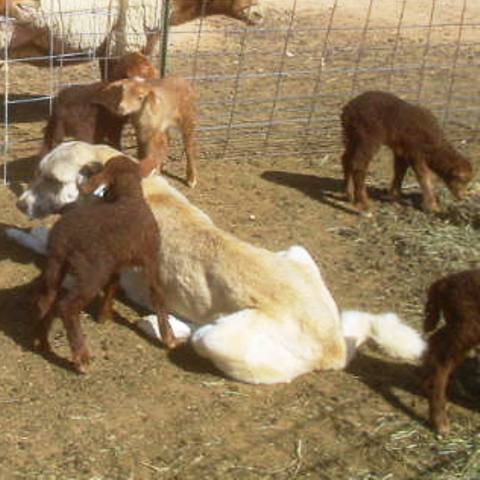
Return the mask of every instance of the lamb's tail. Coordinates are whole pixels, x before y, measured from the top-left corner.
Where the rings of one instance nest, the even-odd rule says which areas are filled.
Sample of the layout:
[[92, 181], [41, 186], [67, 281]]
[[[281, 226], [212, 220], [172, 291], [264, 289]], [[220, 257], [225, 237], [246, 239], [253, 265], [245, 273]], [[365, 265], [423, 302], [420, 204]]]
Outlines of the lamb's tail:
[[47, 251], [47, 244], [49, 229], [44, 227], [34, 227], [28, 232], [15, 228], [6, 228], [5, 231], [6, 235], [21, 245], [42, 255], [46, 255]]
[[365, 312], [351, 311], [345, 311], [341, 313], [342, 331], [347, 345], [348, 353], [348, 361], [352, 358], [355, 352], [360, 345], [370, 338], [372, 339], [391, 356], [406, 360], [416, 360], [420, 359], [426, 347], [426, 343], [422, 338], [420, 333], [402, 322], [398, 316], [393, 313], [377, 314], [370, 314]]

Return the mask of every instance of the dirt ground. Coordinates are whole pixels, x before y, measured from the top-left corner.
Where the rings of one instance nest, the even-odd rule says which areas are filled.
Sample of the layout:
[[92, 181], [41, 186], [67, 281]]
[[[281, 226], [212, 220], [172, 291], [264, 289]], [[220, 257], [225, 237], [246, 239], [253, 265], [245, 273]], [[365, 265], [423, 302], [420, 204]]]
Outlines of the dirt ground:
[[[101, 326], [86, 312], [82, 321], [95, 362], [87, 376], [76, 376], [68, 366], [69, 351], [63, 327], [55, 322], [51, 343], [59, 358], [43, 358], [31, 350], [31, 284], [42, 265], [42, 259], [7, 240], [3, 227], [52, 224], [54, 218], [30, 222], [15, 207], [15, 198], [32, 176], [47, 108], [40, 103], [14, 106], [11, 113], [8, 185], [0, 188], [0, 464], [0, 478], [11, 479], [358, 479], [367, 480], [480, 478], [480, 368], [469, 358], [451, 381], [449, 408], [452, 431], [447, 438], [437, 438], [426, 423], [427, 405], [421, 392], [418, 367], [392, 360], [372, 346], [364, 346], [345, 372], [312, 372], [288, 384], [268, 386], [245, 385], [225, 378], [187, 346], [170, 354], [136, 330], [133, 323], [141, 312], [119, 299], [117, 321]], [[339, 156], [342, 150], [338, 122], [338, 109], [351, 92], [353, 69], [342, 70], [355, 64], [368, 0], [340, 2], [335, 25], [358, 27], [336, 30], [328, 40], [326, 65], [310, 130], [292, 121], [291, 128], [273, 127], [265, 145], [265, 127], [208, 129], [234, 117], [234, 124], [265, 117], [254, 98], [271, 97], [264, 110], [278, 120], [289, 120], [309, 110], [315, 79], [300, 75], [277, 79], [247, 78], [235, 86], [241, 32], [215, 33], [224, 20], [215, 19], [205, 23], [209, 30], [200, 44], [179, 29], [171, 35], [172, 55], [168, 68], [182, 74], [192, 73], [192, 59], [181, 53], [196, 50], [201, 54], [196, 70], [201, 101], [199, 183], [194, 191], [183, 186], [184, 162], [171, 160], [166, 172], [175, 186], [209, 214], [218, 225], [255, 244], [279, 251], [293, 244], [303, 244], [315, 257], [340, 308], [398, 312], [410, 325], [420, 329], [426, 287], [442, 274], [479, 265], [480, 211], [478, 196], [456, 204], [440, 183], [437, 189], [444, 211], [436, 216], [421, 212], [419, 190], [412, 176], [407, 179], [403, 204], [387, 203], [383, 195], [391, 177], [391, 162], [386, 151], [373, 163], [369, 179], [373, 218], [358, 217], [344, 200]], [[316, 67], [326, 34], [308, 29], [318, 21], [325, 25], [331, 11], [322, 2], [302, 0], [295, 22], [296, 32], [288, 45], [291, 64], [282, 67], [292, 73]], [[373, 68], [357, 75], [357, 88], [386, 87], [388, 74], [372, 67], [393, 58], [388, 53], [402, 2], [387, 0], [373, 10], [372, 25], [389, 25], [387, 33], [377, 29], [369, 36], [360, 63]], [[269, 34], [255, 31], [244, 43], [242, 71], [258, 73], [278, 66], [279, 58], [265, 54], [283, 50], [284, 34], [273, 29], [288, 22], [290, 1], [270, 0]], [[440, 76], [435, 66], [451, 65], [458, 28], [445, 26], [434, 30], [421, 99], [433, 107], [441, 107], [452, 78], [448, 71]], [[95, 78], [95, 67], [88, 64], [63, 69], [52, 85], [46, 71], [20, 64], [10, 68], [11, 93], [20, 98], [48, 93], [57, 83]], [[453, 107], [478, 106], [478, 28], [466, 28], [455, 80]], [[445, 127], [454, 144], [480, 168], [480, 143], [478, 111], [460, 108], [452, 112]], [[396, 63], [421, 62], [425, 50], [420, 29], [402, 30]], [[394, 70], [390, 89], [416, 97], [419, 71]], [[458, 21], [463, 1], [437, 1], [437, 21], [443, 25]], [[407, 25], [423, 24], [432, 2], [421, 0], [407, 7], [405, 21]], [[272, 106], [272, 89], [298, 97], [293, 101]], [[480, 13], [480, 5], [469, 2], [465, 17], [472, 25]], [[227, 79], [211, 82], [200, 77], [221, 72]], [[125, 144], [134, 147], [131, 136]]]

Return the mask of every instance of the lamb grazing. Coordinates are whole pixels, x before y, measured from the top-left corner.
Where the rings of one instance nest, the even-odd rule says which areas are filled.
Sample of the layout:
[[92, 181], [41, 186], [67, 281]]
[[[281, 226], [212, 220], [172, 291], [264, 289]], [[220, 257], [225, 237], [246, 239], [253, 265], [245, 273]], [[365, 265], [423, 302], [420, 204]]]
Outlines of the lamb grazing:
[[74, 367], [80, 373], [85, 373], [90, 360], [90, 356], [80, 324], [79, 314], [104, 288], [104, 295], [98, 318], [103, 321], [112, 316], [112, 302], [119, 285], [119, 276], [123, 267], [142, 266], [148, 282], [154, 308], [158, 315], [159, 328], [163, 339], [168, 348], [174, 348], [177, 343], [167, 319], [158, 265], [159, 230], [154, 217], [143, 197], [139, 165], [127, 157], [117, 156], [108, 161], [101, 172], [91, 177], [81, 188], [86, 193], [91, 193], [101, 185], [107, 185], [107, 201], [97, 204], [80, 206], [66, 213], [52, 228], [48, 239], [47, 262], [41, 278], [41, 289], [37, 304], [39, 316], [34, 341], [44, 351], [50, 351], [48, 335], [54, 316], [53, 307], [63, 279], [67, 272], [73, 275], [75, 283], [73, 289], [57, 303], [57, 310], [65, 326], [72, 353]]
[[[106, 86], [103, 82], [97, 82], [92, 84], [82, 85], [75, 85], [62, 89], [55, 99], [52, 112], [45, 128], [43, 143], [40, 153], [41, 159], [68, 136], [78, 140], [96, 144], [101, 143], [106, 143], [120, 150], [122, 130], [128, 119], [114, 114], [104, 107], [92, 102], [92, 98]], [[139, 77], [151, 79], [155, 77], [156, 70], [145, 55], [135, 52], [109, 61], [104, 70], [108, 79], [112, 81], [127, 78]]]
[[118, 115], [130, 115], [137, 137], [139, 159], [157, 162], [157, 170], [161, 172], [162, 162], [166, 157], [168, 146], [168, 131], [172, 128], [179, 128], [182, 134], [187, 162], [187, 182], [190, 187], [194, 187], [197, 182], [195, 141], [194, 134], [196, 111], [195, 103], [196, 95], [191, 83], [185, 79], [178, 77], [171, 76], [160, 79], [147, 81], [136, 79], [119, 80], [106, 86], [98, 93], [93, 100]]
[[433, 114], [427, 109], [408, 103], [390, 93], [379, 91], [368, 91], [356, 97], [346, 104], [341, 115], [343, 138], [345, 149], [342, 160], [347, 196], [361, 212], [367, 211], [368, 207], [365, 179], [369, 163], [382, 144], [392, 149], [394, 157], [394, 176], [389, 193], [394, 200], [401, 196], [401, 188], [404, 177], [408, 168], [412, 168], [421, 187], [423, 198], [423, 208], [428, 211], [437, 211], [438, 207], [432, 184], [432, 171], [438, 175], [457, 198], [461, 198], [467, 185], [473, 179], [473, 171], [470, 161], [457, 152], [451, 144], [447, 141], [441, 128]]
[[454, 369], [463, 361], [469, 351], [480, 344], [480, 269], [474, 269], [449, 275], [434, 282], [429, 289], [425, 312], [424, 331], [430, 333], [437, 327], [442, 312], [445, 323], [429, 337], [427, 349], [424, 358], [424, 364], [427, 371], [426, 379], [424, 384], [429, 402], [429, 410], [430, 420], [439, 433], [447, 433], [449, 429], [449, 424], [446, 412], [446, 392], [449, 378]]

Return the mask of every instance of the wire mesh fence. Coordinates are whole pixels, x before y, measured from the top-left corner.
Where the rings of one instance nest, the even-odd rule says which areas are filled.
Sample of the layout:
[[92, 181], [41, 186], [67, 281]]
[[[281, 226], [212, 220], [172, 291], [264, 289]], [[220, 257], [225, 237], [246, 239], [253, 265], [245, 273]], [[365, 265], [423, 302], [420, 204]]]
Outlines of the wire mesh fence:
[[[325, 1], [301, 0], [264, 0], [267, 5], [264, 24], [252, 26], [224, 17], [208, 17], [164, 30], [160, 40], [160, 54], [153, 59], [167, 71], [193, 80], [199, 95], [198, 139], [200, 154], [204, 157], [242, 160], [287, 156], [313, 159], [337, 154], [341, 148], [339, 114], [342, 106], [349, 98], [367, 89], [389, 90], [407, 100], [420, 103], [432, 109], [443, 122], [449, 136], [455, 142], [470, 142], [478, 138], [480, 122], [480, 94], [478, 80], [480, 73], [480, 21], [474, 1], [460, 0], [333, 0]], [[52, 96], [64, 85], [99, 80], [98, 68], [95, 62], [70, 67], [79, 57], [65, 51], [62, 35], [60, 29], [51, 27], [49, 34], [49, 55], [33, 54], [14, 59], [7, 48], [3, 53], [2, 83], [4, 87], [2, 164], [4, 182], [15, 180], [14, 161], [36, 153]], [[94, 19], [81, 25], [91, 25], [91, 30], [79, 31], [83, 39], [91, 38], [82, 54], [87, 59], [97, 59], [96, 47], [103, 41], [105, 22], [95, 22], [99, 15], [107, 18], [113, 12], [94, 7], [91, 1], [81, 0], [70, 14], [73, 22], [87, 14]], [[161, 26], [162, 12], [168, 11], [166, 0], [158, 0], [155, 6], [155, 22]], [[3, 45], [8, 45], [14, 22], [2, 19]], [[127, 31], [125, 41], [130, 45], [141, 44], [144, 33]], [[51, 12], [67, 13], [60, 0], [51, 0]], [[42, 61], [49, 65], [41, 70], [27, 64]], [[141, 8], [141, 3], [131, 0], [129, 8]]]

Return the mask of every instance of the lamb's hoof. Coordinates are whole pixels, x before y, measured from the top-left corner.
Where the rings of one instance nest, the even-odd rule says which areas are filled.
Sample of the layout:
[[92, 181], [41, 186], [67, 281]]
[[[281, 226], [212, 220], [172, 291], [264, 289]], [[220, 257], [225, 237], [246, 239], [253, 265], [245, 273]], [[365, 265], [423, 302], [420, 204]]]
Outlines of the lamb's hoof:
[[368, 218], [373, 218], [373, 213], [367, 210], [368, 211], [360, 211], [359, 213], [361, 217]]
[[87, 373], [87, 366], [82, 364], [78, 364], [74, 363], [74, 367], [75, 371], [79, 374], [84, 375]]
[[440, 212], [441, 211], [440, 207], [436, 204], [429, 204], [423, 203], [422, 206], [422, 210], [426, 213], [431, 213], [435, 214]]
[[446, 419], [435, 422], [435, 427], [438, 435], [444, 437], [448, 435], [450, 431], [450, 427], [448, 419]]
[[401, 199], [401, 194], [398, 192], [396, 192], [388, 191], [385, 197], [386, 201], [391, 202], [399, 202]]
[[87, 373], [89, 365], [90, 365], [91, 358], [87, 350], [73, 357], [73, 365], [76, 372], [83, 375]]
[[108, 322], [112, 320], [113, 316], [113, 312], [102, 312], [97, 315], [97, 322], [101, 324], [103, 324]]
[[39, 338], [35, 338], [33, 341], [33, 346], [34, 350], [44, 353], [47, 353], [51, 352], [51, 347], [48, 341], [48, 340], [43, 339]]
[[177, 348], [185, 343], [186, 343], [187, 339], [176, 339], [165, 342], [164, 343], [165, 345], [168, 350], [172, 350], [176, 348]]
[[360, 216], [362, 216], [366, 218], [368, 218], [372, 217], [372, 213], [369, 211], [368, 204], [364, 202], [354, 202], [354, 207]]
[[196, 184], [197, 186], [197, 181], [196, 177], [188, 179], [187, 180], [187, 185], [191, 188], [195, 188]]

